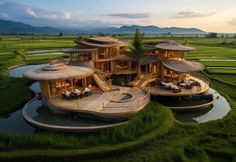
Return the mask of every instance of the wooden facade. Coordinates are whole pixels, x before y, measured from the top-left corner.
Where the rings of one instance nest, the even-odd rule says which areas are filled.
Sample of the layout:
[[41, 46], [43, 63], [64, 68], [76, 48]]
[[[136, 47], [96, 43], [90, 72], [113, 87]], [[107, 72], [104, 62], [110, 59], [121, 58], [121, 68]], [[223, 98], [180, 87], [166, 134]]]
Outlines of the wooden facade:
[[56, 80], [43, 80], [39, 81], [42, 94], [43, 97], [49, 98], [55, 96], [62, 95], [62, 93], [66, 91], [70, 91], [70, 92], [74, 90], [74, 89], [78, 89], [82, 91], [85, 87], [90, 87], [90, 89], [93, 85], [92, 84], [92, 76], [87, 76], [89, 77], [79, 78], [71, 78]]
[[[120, 74], [127, 75], [135, 73], [137, 67], [135, 62], [127, 60], [119, 60], [118, 58], [119, 56], [124, 54], [125, 46], [125, 45], [114, 39], [110, 38], [106, 40], [106, 38], [100, 38], [101, 40], [97, 39], [93, 40], [81, 41], [79, 45], [78, 46], [79, 49], [81, 49], [79, 52], [75, 52], [74, 50], [70, 52], [70, 61], [75, 61], [79, 62], [82, 61], [86, 61], [90, 63], [94, 68], [105, 74], [106, 77], [111, 77], [113, 73], [114, 74]], [[92, 51], [87, 52], [87, 50], [83, 53], [83, 49], [92, 49], [97, 49]]]
[[[82, 61], [85, 60], [90, 61], [94, 68], [98, 70], [103, 73], [105, 77], [110, 77], [113, 75], [126, 75], [127, 78], [136, 78], [132, 76], [137, 75], [140, 68], [140, 73], [143, 78], [147, 75], [155, 75], [157, 82], [163, 81], [164, 82], [172, 82], [175, 84], [179, 83], [185, 79], [189, 72], [184, 73], [180, 72], [163, 65], [162, 62], [165, 61], [180, 61], [185, 60], [186, 52], [193, 50], [191, 47], [187, 47], [173, 42], [152, 42], [144, 43], [147, 49], [144, 56], [150, 59], [146, 61], [145, 60], [141, 63], [139, 69], [137, 62], [131, 59], [125, 57], [120, 59], [119, 56], [124, 55], [125, 51], [124, 50], [126, 45], [118, 43], [118, 41], [111, 38], [102, 40], [104, 39], [100, 37], [98, 38], [94, 38], [90, 43], [90, 40], [82, 41], [79, 47], [86, 45], [86, 48], [96, 48], [97, 50], [86, 54], [82, 54], [78, 57], [78, 61]], [[163, 49], [156, 46], [157, 45], [163, 43], [164, 45]], [[74, 56], [72, 53], [71, 57], [73, 58]]]
[[177, 61], [184, 60], [186, 55], [186, 51], [180, 51], [166, 50], [162, 50], [155, 49], [147, 51], [145, 55], [150, 56], [150, 55], [153, 56], [159, 57], [159, 61], [146, 65], [146, 68], [145, 73], [149, 74], [152, 73], [156, 74], [157, 78], [157, 81], [169, 82], [173, 82], [175, 84], [179, 83], [183, 80], [187, 78], [188, 74], [186, 73], [177, 72], [177, 71], [170, 69], [166, 67], [162, 64], [162, 61], [175, 60]]

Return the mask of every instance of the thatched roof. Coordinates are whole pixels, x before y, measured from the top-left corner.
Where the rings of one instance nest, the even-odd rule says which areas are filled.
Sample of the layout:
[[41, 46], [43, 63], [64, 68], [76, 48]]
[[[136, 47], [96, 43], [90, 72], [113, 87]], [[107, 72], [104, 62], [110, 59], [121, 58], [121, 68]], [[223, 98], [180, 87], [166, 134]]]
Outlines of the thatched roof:
[[182, 45], [178, 43], [174, 42], [166, 42], [164, 43], [160, 43], [155, 46], [157, 49], [167, 50], [178, 51], [187, 51], [185, 52], [189, 51], [193, 51], [196, 49], [194, 48]]
[[119, 40], [114, 38], [113, 37], [107, 36], [99, 36], [101, 37], [98, 36], [96, 37], [91, 37], [86, 40], [95, 42], [106, 43], [115, 43]]
[[162, 43], [170, 43], [174, 41], [167, 40], [165, 41], [152, 41], [144, 42], [144, 47], [145, 45], [146, 50], [156, 50], [157, 48], [155, 46]]
[[163, 61], [162, 64], [169, 69], [170, 69], [177, 72], [183, 73], [196, 72], [204, 70], [204, 65], [201, 64], [196, 62], [192, 62], [184, 60], [178, 61], [180, 60], [172, 60], [168, 61]]
[[160, 61], [159, 57], [157, 56], [147, 56], [143, 57], [140, 61], [140, 65], [144, 65], [156, 62]]
[[83, 67], [69, 66], [62, 63], [53, 63], [41, 68], [33, 70], [26, 71], [24, 74], [25, 77], [35, 80], [55, 80], [71, 78], [83, 78], [92, 75], [94, 71], [92, 69]]
[[124, 46], [125, 44], [124, 43], [120, 41], [108, 43], [95, 42], [87, 41], [80, 41], [81, 44], [91, 47], [95, 47], [96, 49], [96, 47], [107, 48], [116, 46], [120, 45], [118, 46]]
[[82, 53], [88, 52], [92, 52], [97, 50], [97, 48], [79, 48], [73, 47], [75, 48], [69, 48], [61, 50], [62, 52], [67, 53], [80, 52], [84, 52]]
[[74, 47], [80, 49], [87, 48], [98, 48], [96, 47], [107, 48], [117, 46], [125, 46], [126, 43], [121, 41], [119, 41], [119, 40], [109, 36], [101, 36], [99, 37], [92, 37], [85, 39], [87, 40], [82, 40], [79, 42], [78, 43], [76, 47]]

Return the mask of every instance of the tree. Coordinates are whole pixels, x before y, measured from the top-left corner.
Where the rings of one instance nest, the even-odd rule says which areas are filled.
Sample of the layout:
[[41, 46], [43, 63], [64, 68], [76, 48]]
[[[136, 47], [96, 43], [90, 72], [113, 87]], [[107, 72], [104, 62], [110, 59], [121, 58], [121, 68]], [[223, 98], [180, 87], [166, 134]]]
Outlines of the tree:
[[138, 78], [140, 78], [140, 72], [141, 74], [140, 65], [141, 67], [140, 63], [142, 58], [144, 57], [145, 49], [143, 42], [143, 36], [139, 30], [138, 28], [137, 28], [133, 39], [130, 46], [128, 50], [129, 50], [128, 52], [131, 57], [138, 63]]
[[58, 35], [61, 37], [63, 36], [63, 33], [60, 32]]
[[209, 38], [217, 38], [217, 36], [218, 38], [217, 33], [211, 32], [207, 34], [206, 37]]

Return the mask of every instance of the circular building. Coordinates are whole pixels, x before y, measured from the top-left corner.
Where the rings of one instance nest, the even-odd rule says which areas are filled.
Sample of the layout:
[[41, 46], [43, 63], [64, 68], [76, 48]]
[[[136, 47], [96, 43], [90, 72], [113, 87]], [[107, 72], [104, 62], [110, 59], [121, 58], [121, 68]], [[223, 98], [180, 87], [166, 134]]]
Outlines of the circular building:
[[82, 94], [86, 87], [92, 88], [92, 75], [94, 72], [92, 69], [83, 67], [71, 66], [66, 65], [62, 63], [52, 63], [47, 66], [37, 69], [28, 71], [24, 73], [25, 78], [26, 77], [34, 80], [38, 80], [40, 85], [42, 96], [43, 104], [53, 109], [53, 105], [52, 107], [49, 102], [52, 99], [59, 98], [63, 97], [63, 94], [65, 94], [64, 98], [69, 99], [73, 97], [76, 97], [74, 93], [72, 95], [72, 92], [78, 93]]

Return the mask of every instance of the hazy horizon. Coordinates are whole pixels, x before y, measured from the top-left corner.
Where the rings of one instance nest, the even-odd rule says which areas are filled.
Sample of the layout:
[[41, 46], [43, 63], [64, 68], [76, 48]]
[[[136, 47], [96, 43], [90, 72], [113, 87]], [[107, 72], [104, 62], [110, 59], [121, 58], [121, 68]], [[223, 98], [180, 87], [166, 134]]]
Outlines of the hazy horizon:
[[199, 0], [181, 0], [177, 1], [171, 0], [160, 1], [156, 0], [149, 0], [145, 1], [141, 0], [132, 1], [118, 0], [120, 1], [110, 0], [62, 0], [58, 1], [54, 0], [22, 0], [18, 2], [15, 0], [0, 0], [0, 19], [16, 21], [38, 26], [66, 27], [68, 28], [111, 27], [118, 27], [124, 25], [143, 25], [141, 26], [154, 25], [160, 27], [173, 27], [171, 26], [189, 28], [198, 28], [205, 31], [215, 32], [236, 33], [236, 2], [233, 0], [207, 0], [203, 1]]

